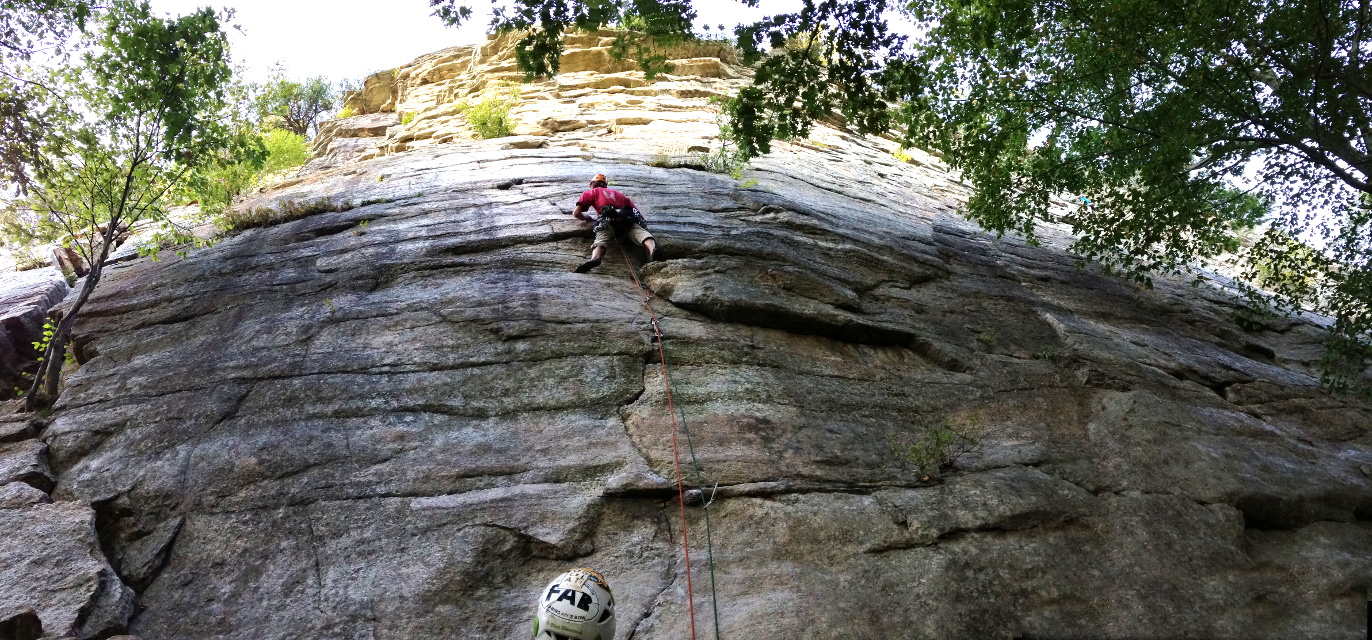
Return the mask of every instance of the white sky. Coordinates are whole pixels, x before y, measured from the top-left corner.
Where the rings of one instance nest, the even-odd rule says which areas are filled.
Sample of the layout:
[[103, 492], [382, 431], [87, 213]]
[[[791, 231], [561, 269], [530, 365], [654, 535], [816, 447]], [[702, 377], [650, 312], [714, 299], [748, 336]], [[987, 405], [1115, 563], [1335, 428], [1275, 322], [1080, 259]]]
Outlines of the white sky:
[[[421, 55], [453, 46], [484, 41], [490, 7], [485, 0], [469, 0], [476, 15], [459, 29], [449, 28], [432, 15], [427, 0], [392, 0], [388, 2], [329, 2], [318, 0], [150, 0], [154, 11], [179, 16], [204, 6], [235, 8], [234, 24], [240, 25], [243, 31], [229, 30], [235, 63], [247, 65], [248, 80], [263, 81], [274, 63], [283, 62], [288, 76], [297, 79], [321, 75], [333, 80], [362, 78], [375, 71], [400, 66]], [[791, 9], [799, 4], [794, 0], [764, 0], [762, 9], [750, 9], [733, 0], [697, 0], [695, 5], [700, 17], [699, 24], [724, 24], [731, 29], [735, 24]]]

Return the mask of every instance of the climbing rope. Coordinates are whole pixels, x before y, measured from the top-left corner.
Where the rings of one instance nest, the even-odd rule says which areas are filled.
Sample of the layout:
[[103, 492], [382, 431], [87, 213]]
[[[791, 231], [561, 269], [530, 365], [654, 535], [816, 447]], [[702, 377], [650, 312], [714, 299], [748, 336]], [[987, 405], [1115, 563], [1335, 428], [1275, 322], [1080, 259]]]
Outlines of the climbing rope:
[[[720, 631], [712, 542], [712, 535], [709, 508], [714, 499], [714, 494], [718, 487], [717, 483], [709, 498], [705, 498], [705, 490], [702, 472], [696, 458], [692, 438], [685, 417], [684, 407], [681, 411], [681, 427], [686, 439], [688, 447], [688, 452], [696, 478], [697, 490], [700, 496], [704, 517], [707, 545], [707, 562], [710, 578], [712, 611], [716, 640], [723, 638]], [[660, 353], [663, 364], [664, 371], [669, 368], [664, 352], [660, 349]], [[669, 384], [668, 392], [670, 396], [673, 392]]]
[[[678, 426], [668, 365], [660, 323], [650, 304], [651, 292], [643, 285], [631, 263], [623, 246], [616, 237], [615, 241], [648, 312], [660, 358], [667, 402], [672, 428], [672, 442], [681, 515], [681, 524], [687, 583], [688, 607], [692, 640], [696, 638], [690, 555], [687, 533], [683, 476], [677, 438]], [[680, 429], [686, 437], [690, 459], [696, 478], [697, 489], [700, 494], [706, 528], [707, 552], [707, 562], [710, 578], [711, 600], [716, 640], [721, 638], [718, 612], [711, 529], [709, 515], [709, 503], [705, 497], [702, 474], [695, 453], [689, 430], [686, 426], [685, 413], [682, 408]]]

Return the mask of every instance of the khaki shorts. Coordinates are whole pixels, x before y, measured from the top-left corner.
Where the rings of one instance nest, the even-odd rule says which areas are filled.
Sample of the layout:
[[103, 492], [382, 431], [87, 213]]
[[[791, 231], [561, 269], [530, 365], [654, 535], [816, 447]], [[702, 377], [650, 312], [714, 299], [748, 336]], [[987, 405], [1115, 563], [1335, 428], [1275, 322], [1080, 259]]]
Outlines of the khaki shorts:
[[[654, 238], [644, 227], [636, 223], [634, 223], [624, 228], [625, 232], [635, 245], [642, 246], [646, 240]], [[596, 233], [593, 248], [607, 246], [614, 243], [615, 237], [615, 232], [614, 225], [607, 225]]]

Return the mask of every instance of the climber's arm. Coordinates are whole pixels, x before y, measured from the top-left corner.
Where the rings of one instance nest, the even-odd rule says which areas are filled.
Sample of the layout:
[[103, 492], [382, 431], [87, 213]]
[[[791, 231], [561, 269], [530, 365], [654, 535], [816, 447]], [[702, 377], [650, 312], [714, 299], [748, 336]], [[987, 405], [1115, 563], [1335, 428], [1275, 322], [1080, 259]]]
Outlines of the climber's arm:
[[581, 220], [594, 221], [590, 216], [583, 215], [588, 208], [585, 204], [578, 202], [572, 215], [576, 218]]
[[585, 214], [588, 210], [593, 211], [596, 209], [594, 196], [591, 191], [584, 192], [577, 202], [572, 215], [578, 219], [594, 222], [596, 220], [594, 216]]

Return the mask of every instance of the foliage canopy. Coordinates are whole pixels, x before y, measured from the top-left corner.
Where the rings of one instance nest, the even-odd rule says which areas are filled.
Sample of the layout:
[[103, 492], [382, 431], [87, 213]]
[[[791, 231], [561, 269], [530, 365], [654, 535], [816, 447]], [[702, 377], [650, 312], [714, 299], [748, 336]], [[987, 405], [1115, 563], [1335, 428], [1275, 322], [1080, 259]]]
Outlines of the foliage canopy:
[[0, 15], [0, 180], [14, 184], [23, 190], [32, 184], [31, 168], [42, 165], [45, 160], [41, 152], [43, 122], [48, 115], [42, 104], [48, 87], [26, 67], [37, 54], [50, 54], [61, 58], [61, 44], [75, 32], [83, 32], [92, 13], [92, 3], [84, 0], [6, 0]]
[[[1259, 240], [1247, 250], [1249, 276], [1277, 294], [1278, 304], [1312, 306], [1337, 318], [1326, 381], [1336, 388], [1362, 376], [1372, 346], [1372, 158], [1368, 156], [1372, 125], [1372, 77], [1365, 62], [1372, 54], [1372, 11], [1367, 0], [1240, 0], [1223, 4], [1170, 0], [911, 0], [802, 0], [800, 8], [734, 29], [744, 60], [755, 68], [755, 80], [724, 106], [730, 131], [745, 156], [769, 152], [771, 140], [806, 137], [815, 121], [836, 112], [862, 133], [895, 134], [903, 143], [936, 150], [976, 188], [965, 212], [989, 230], [1035, 236], [1036, 226], [1048, 220], [1072, 225], [1077, 253], [1150, 287], [1154, 273], [1177, 273], [1238, 247], [1237, 234], [1259, 224]], [[655, 63], [641, 42], [690, 38], [695, 12], [688, 0], [501, 0], [492, 23], [497, 31], [529, 30], [518, 44], [517, 61], [531, 76], [556, 73], [563, 31], [621, 24], [642, 25], [633, 53], [643, 65]], [[453, 25], [471, 15], [456, 0], [430, 0], [437, 16]], [[1050, 209], [1050, 201], [1064, 194], [1078, 203], [1063, 215]], [[892, 18], [909, 23], [896, 30]]]

